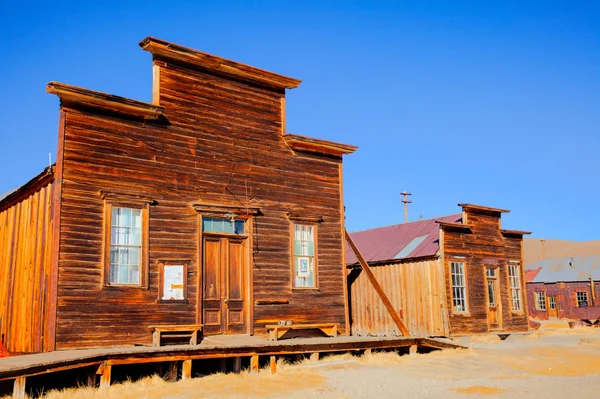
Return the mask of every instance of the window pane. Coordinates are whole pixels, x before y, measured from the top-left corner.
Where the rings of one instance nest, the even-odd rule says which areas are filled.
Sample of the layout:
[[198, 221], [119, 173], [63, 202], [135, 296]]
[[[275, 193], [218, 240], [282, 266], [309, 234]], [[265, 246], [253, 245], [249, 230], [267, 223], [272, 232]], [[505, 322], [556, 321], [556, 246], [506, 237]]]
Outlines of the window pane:
[[135, 227], [131, 229], [129, 239], [129, 245], [133, 245], [140, 246], [141, 244], [141, 228], [139, 227]]
[[141, 209], [132, 209], [132, 227], [134, 227], [141, 228], [142, 224], [141, 215]]
[[236, 220], [235, 223], [235, 228], [234, 233], [237, 234], [244, 234], [244, 226], [245, 224], [243, 220]]

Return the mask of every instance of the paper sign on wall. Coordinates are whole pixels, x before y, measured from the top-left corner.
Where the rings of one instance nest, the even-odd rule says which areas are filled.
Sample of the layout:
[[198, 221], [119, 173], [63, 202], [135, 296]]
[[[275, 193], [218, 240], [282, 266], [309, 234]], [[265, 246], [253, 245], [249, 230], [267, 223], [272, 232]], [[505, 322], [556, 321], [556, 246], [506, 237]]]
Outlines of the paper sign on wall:
[[298, 277], [310, 277], [309, 258], [305, 257], [304, 257], [298, 257]]
[[164, 265], [163, 288], [163, 300], [184, 300], [184, 265]]

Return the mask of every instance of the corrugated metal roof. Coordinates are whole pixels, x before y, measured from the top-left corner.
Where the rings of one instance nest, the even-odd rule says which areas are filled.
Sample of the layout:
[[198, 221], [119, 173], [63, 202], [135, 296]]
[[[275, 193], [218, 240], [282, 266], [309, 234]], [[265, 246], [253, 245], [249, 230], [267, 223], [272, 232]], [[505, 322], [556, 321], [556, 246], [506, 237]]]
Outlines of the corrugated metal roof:
[[528, 282], [532, 282], [532, 281], [537, 275], [541, 269], [541, 267], [537, 267], [539, 268], [531, 269], [527, 269], [523, 272], [525, 272], [525, 281]]
[[[439, 226], [435, 221], [454, 222], [462, 221], [462, 214], [442, 217], [371, 229], [352, 233], [350, 234], [361, 252], [368, 262], [375, 262], [388, 260], [430, 256], [434, 256], [439, 248]], [[359, 262], [351, 248], [347, 244], [346, 249], [346, 259], [348, 264]], [[410, 245], [418, 244], [409, 252]], [[425, 237], [420, 242], [416, 239], [421, 237]], [[403, 250], [408, 247], [407, 251]]]
[[589, 257], [558, 258], [542, 260], [528, 267], [528, 270], [536, 269], [540, 269], [538, 273], [534, 276], [530, 282], [536, 283], [541, 282], [547, 283], [585, 281], [589, 281], [590, 274], [595, 281], [600, 280], [600, 256], [593, 256]]

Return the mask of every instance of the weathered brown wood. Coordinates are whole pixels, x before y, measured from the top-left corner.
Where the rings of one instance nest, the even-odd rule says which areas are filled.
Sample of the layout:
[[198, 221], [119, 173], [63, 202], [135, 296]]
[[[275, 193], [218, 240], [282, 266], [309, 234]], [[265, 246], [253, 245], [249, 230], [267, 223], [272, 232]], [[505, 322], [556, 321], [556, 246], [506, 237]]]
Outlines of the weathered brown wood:
[[347, 241], [359, 260], [360, 264], [385, 306], [401, 333], [406, 336], [411, 335], [403, 323], [400, 317], [394, 308], [388, 297], [381, 287], [374, 275], [370, 267], [362, 255], [349, 233], [345, 230], [345, 237]]
[[240, 373], [241, 371], [241, 357], [236, 357], [234, 358], [233, 359], [233, 372], [236, 373]]
[[281, 325], [267, 325], [266, 328], [269, 335], [269, 339], [276, 341], [282, 336], [286, 333], [291, 330], [306, 330], [317, 329], [321, 331], [325, 334], [332, 337], [336, 337], [339, 325], [336, 323], [316, 323], [314, 324], [303, 324]]
[[111, 384], [111, 378], [112, 366], [107, 364], [103, 364], [99, 370], [100, 374], [100, 389], [107, 389]]
[[170, 362], [169, 363], [169, 368], [167, 378], [167, 380], [172, 382], [177, 381], [178, 375], [178, 361], [172, 361]]
[[276, 374], [277, 370], [277, 357], [275, 356], [270, 356], [270, 373], [272, 374]]
[[19, 376], [14, 380], [13, 387], [13, 396], [11, 397], [18, 399], [24, 399], [25, 397], [26, 379], [27, 378], [23, 376]]
[[251, 355], [250, 366], [250, 372], [253, 374], [258, 373], [259, 367], [259, 356], [257, 355], [253, 355], [252, 357]]
[[182, 368], [182, 380], [192, 379], [192, 359], [188, 359], [183, 361]]

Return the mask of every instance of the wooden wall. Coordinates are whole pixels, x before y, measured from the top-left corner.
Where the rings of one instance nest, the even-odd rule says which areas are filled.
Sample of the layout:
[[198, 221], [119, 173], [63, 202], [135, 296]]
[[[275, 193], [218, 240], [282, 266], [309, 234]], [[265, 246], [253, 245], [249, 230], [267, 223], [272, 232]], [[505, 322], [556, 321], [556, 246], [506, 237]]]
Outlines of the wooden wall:
[[32, 190], [27, 190], [13, 203], [6, 206], [0, 206], [0, 338], [10, 353], [40, 352], [43, 350], [43, 338], [49, 288], [50, 259], [52, 246], [52, 208], [53, 186], [51, 173], [39, 178]]
[[[483, 333], [490, 331], [487, 319], [487, 288], [485, 274], [485, 266], [498, 266], [500, 271], [499, 276], [500, 295], [502, 308], [503, 331], [528, 331], [527, 307], [525, 291], [525, 280], [522, 262], [522, 237], [518, 236], [503, 234], [500, 229], [500, 212], [478, 212], [470, 210], [466, 212], [466, 224], [471, 226], [471, 231], [460, 229], [444, 229], [441, 240], [443, 248], [444, 266], [446, 277], [446, 293], [448, 301], [450, 331], [452, 335]], [[453, 313], [450, 270], [451, 261], [465, 262], [467, 287], [468, 314], [457, 314]], [[523, 312], [515, 312], [511, 310], [508, 274], [508, 265], [511, 260], [521, 262], [522, 306]]]
[[[64, 152], [56, 346], [60, 349], [152, 342], [148, 325], [199, 322], [198, 285], [202, 280], [199, 248], [201, 233], [197, 214], [190, 204], [197, 202], [259, 207], [262, 214], [254, 219], [251, 251], [253, 288], [252, 293], [253, 323], [256, 333], [264, 333], [264, 325], [283, 319], [295, 322], [337, 322], [344, 331], [345, 319], [343, 246], [341, 206], [341, 157], [295, 153], [282, 142], [284, 91], [236, 81], [156, 60], [159, 69], [158, 105], [165, 107], [164, 120], [156, 124], [66, 107]], [[103, 202], [99, 191], [156, 200], [149, 210], [149, 287], [145, 288], [102, 286]], [[324, 221], [318, 225], [318, 290], [291, 290], [290, 224], [285, 212], [322, 217]], [[158, 262], [162, 259], [188, 260], [188, 303], [158, 303]], [[277, 299], [279, 304], [253, 305]]]
[[[557, 306], [558, 318], [579, 320], [580, 319], [597, 319], [600, 315], [600, 282], [594, 281], [594, 299], [592, 302], [592, 293], [590, 281], [586, 282], [571, 282], [549, 283], [527, 283], [528, 308], [530, 316], [539, 319], [548, 320], [549, 307], [547, 302], [546, 311], [536, 309], [535, 292], [545, 292], [547, 296], [556, 296]], [[587, 292], [589, 307], [577, 307], [576, 294], [577, 291], [583, 291]]]
[[[372, 265], [371, 269], [410, 332], [412, 336], [449, 336], [446, 295], [444, 281], [444, 271], [440, 259], [432, 259], [401, 263], [394, 263], [379, 265]], [[348, 276], [352, 335], [365, 336], [402, 336], [378, 295], [361, 268], [351, 268]]]

